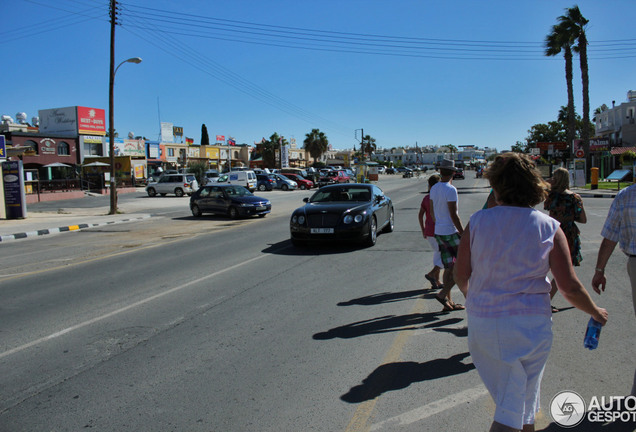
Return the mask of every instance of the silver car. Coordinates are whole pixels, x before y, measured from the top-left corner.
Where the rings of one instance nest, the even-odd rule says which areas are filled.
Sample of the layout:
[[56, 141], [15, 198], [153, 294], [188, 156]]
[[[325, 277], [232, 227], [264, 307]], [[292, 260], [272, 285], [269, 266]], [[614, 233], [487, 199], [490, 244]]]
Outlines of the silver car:
[[194, 174], [190, 173], [185, 174], [174, 174], [162, 175], [157, 182], [152, 182], [146, 186], [145, 190], [150, 197], [154, 197], [158, 194], [164, 196], [167, 194], [174, 194], [178, 197], [191, 194], [198, 190], [198, 183]]

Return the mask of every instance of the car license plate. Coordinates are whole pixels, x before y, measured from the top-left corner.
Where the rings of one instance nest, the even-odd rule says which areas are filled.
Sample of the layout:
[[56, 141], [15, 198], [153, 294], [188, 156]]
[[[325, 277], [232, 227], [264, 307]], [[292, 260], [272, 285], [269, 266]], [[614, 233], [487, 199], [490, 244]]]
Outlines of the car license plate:
[[264, 206], [257, 206], [256, 209], [258, 211], [266, 210], [266, 207]]
[[332, 234], [334, 233], [334, 229], [332, 228], [311, 228], [311, 233], [314, 234]]

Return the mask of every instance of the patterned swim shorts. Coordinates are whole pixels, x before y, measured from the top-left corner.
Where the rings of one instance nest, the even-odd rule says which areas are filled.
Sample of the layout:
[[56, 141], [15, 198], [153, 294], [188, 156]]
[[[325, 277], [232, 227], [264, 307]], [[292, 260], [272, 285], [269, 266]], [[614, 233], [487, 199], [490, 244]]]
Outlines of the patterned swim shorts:
[[458, 233], [450, 235], [435, 235], [435, 239], [437, 240], [439, 247], [444, 268], [448, 268], [452, 266], [455, 262], [457, 257], [459, 244], [460, 242], [460, 237]]

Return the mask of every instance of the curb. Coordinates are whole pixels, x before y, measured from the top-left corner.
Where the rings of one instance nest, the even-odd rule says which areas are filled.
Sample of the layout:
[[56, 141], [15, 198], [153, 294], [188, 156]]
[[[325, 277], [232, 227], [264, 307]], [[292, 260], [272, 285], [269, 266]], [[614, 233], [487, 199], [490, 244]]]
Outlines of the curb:
[[42, 229], [35, 231], [24, 232], [7, 235], [0, 235], [0, 244], [9, 241], [35, 237], [46, 235], [52, 235], [67, 232], [78, 231], [83, 229], [128, 222], [150, 218], [152, 215], [143, 215], [138, 217], [123, 219], [115, 221], [111, 221], [100, 223], [88, 223], [64, 226], [56, 228]]

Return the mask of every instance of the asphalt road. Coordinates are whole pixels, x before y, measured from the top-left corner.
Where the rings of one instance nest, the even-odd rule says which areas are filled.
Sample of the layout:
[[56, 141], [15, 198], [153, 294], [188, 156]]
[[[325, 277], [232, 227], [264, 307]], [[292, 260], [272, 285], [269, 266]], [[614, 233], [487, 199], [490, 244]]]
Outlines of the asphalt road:
[[[396, 231], [379, 236], [376, 247], [324, 246], [296, 249], [289, 243], [288, 216], [306, 192], [270, 192], [275, 211], [264, 219], [233, 221], [209, 215], [197, 220], [189, 215], [185, 197], [173, 205], [136, 196], [123, 198], [148, 202], [155, 216], [147, 220], [12, 244], [10, 248], [0, 248], [3, 269], [0, 275], [0, 431], [76, 431], [82, 429], [113, 431], [410, 431], [487, 430], [495, 408], [473, 366], [467, 349], [465, 312], [442, 313], [422, 275], [431, 268], [432, 254], [418, 227], [417, 214], [426, 186], [425, 180], [385, 176], [379, 184], [396, 204]], [[546, 410], [552, 397], [562, 390], [574, 390], [587, 400], [592, 396], [626, 395], [631, 388], [636, 350], [633, 341], [635, 320], [623, 256], [616, 252], [608, 266], [608, 291], [597, 301], [610, 311], [610, 323], [603, 329], [599, 350], [584, 350], [583, 335], [588, 317], [568, 307], [562, 296], [553, 302], [564, 310], [554, 315], [554, 345], [543, 382], [542, 412], [536, 430], [559, 430]], [[589, 222], [581, 227], [584, 262], [576, 272], [588, 287], [610, 199], [584, 199]], [[475, 180], [469, 171], [466, 179], [454, 182], [460, 192], [460, 215], [464, 221], [485, 202], [488, 191], [485, 180]], [[591, 424], [577, 430], [619, 430]]]

